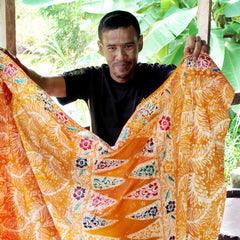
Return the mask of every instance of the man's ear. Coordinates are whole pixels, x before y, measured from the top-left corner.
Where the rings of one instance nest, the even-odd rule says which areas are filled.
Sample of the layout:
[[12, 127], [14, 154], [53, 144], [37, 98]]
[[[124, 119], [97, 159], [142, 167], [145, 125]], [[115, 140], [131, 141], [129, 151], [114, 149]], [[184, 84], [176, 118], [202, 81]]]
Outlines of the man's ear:
[[104, 56], [103, 46], [101, 42], [99, 41], [97, 42], [99, 50], [101, 55]]
[[139, 45], [138, 52], [140, 52], [142, 50], [143, 46], [143, 35], [140, 35], [138, 42], [138, 47]]

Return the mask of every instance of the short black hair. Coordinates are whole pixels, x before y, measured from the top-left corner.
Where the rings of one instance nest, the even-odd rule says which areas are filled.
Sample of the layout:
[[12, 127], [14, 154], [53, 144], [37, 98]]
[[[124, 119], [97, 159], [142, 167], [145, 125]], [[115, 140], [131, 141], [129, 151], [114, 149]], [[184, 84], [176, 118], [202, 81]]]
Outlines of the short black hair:
[[98, 28], [98, 36], [100, 41], [102, 42], [102, 33], [105, 31], [112, 30], [116, 29], [120, 27], [125, 27], [125, 28], [131, 25], [133, 25], [134, 28], [136, 33], [137, 38], [139, 39], [140, 35], [140, 28], [139, 23], [137, 19], [134, 15], [129, 12], [120, 10], [118, 10], [110, 12], [103, 17], [100, 22]]

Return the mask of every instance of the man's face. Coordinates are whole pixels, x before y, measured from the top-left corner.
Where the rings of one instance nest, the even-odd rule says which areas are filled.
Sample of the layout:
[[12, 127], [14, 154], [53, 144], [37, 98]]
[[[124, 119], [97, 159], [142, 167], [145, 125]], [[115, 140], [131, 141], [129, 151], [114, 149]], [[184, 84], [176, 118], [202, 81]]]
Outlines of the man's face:
[[105, 57], [108, 65], [110, 69], [110, 74], [112, 78], [116, 81], [121, 83], [129, 80], [133, 77], [136, 64], [137, 64], [138, 54], [142, 49], [143, 45], [143, 38], [142, 36], [138, 39], [135, 33], [135, 28], [131, 25], [127, 28], [122, 27], [112, 30], [102, 32], [102, 42], [98, 42], [99, 49], [101, 54]]

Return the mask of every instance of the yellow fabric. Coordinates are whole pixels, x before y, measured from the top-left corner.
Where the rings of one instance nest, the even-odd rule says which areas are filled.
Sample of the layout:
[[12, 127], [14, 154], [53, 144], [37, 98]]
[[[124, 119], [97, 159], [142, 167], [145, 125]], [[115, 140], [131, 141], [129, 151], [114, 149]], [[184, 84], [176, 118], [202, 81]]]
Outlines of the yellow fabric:
[[207, 54], [202, 53], [197, 62], [192, 61], [191, 56], [186, 56], [169, 79], [138, 107], [123, 129], [115, 146], [111, 147], [96, 136], [77, 124], [60, 109], [43, 90], [36, 85], [8, 56], [0, 51], [0, 167], [0, 239], [48, 239], [78, 240], [83, 239], [151, 239], [178, 240], [217, 239], [222, 219], [226, 194], [224, 172], [224, 140], [229, 124], [228, 110], [234, 95], [234, 91], [221, 72]]

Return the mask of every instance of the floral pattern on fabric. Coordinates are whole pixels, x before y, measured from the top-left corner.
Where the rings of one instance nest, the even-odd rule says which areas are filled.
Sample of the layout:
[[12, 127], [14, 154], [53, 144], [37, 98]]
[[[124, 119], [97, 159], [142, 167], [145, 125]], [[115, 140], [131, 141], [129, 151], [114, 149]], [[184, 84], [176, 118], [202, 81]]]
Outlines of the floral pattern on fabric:
[[28, 81], [28, 79], [26, 78], [14, 78], [14, 81], [17, 83], [24, 83]]
[[81, 200], [80, 199], [85, 197], [85, 192], [86, 190], [85, 189], [81, 187], [77, 187], [74, 191], [73, 197], [77, 199], [77, 200]]
[[165, 161], [163, 166], [164, 170], [164, 173], [171, 173], [173, 170], [173, 162], [170, 160], [166, 160], [168, 161]]
[[91, 150], [92, 148], [93, 140], [92, 140], [88, 138], [84, 138], [83, 140], [82, 138], [79, 144], [79, 147], [84, 150], [86, 151], [87, 150]]
[[134, 199], [149, 199], [147, 200], [157, 199], [157, 198], [159, 195], [159, 186], [157, 182], [153, 182], [151, 183], [146, 185], [132, 192], [131, 194], [127, 195], [127, 198]]
[[48, 96], [46, 92], [44, 92], [41, 88], [37, 86], [38, 87], [33, 88], [34, 94], [31, 96], [38, 101], [43, 101], [44, 105], [43, 104], [44, 109], [48, 111], [49, 112], [55, 112], [54, 108], [53, 107], [53, 100]]
[[130, 177], [139, 177], [137, 178], [141, 177], [146, 178], [154, 177], [155, 176], [156, 177], [158, 171], [158, 167], [156, 162], [150, 161], [152, 162], [149, 162], [139, 165], [138, 166], [130, 175]]
[[167, 214], [172, 213], [175, 209], [175, 201], [169, 201], [166, 207], [165, 206]]
[[151, 219], [158, 217], [159, 213], [159, 202], [156, 202], [152, 204], [139, 210], [138, 211], [127, 216], [125, 217], [128, 218], [140, 220], [144, 220]]
[[58, 240], [64, 239], [79, 240], [121, 240], [142, 239], [183, 240], [187, 239], [196, 240], [201, 239], [204, 232], [204, 240], [217, 239], [223, 213], [226, 191], [224, 172], [224, 140], [227, 132], [229, 121], [228, 110], [234, 95], [234, 91], [220, 70], [207, 54], [201, 54], [198, 61], [193, 61], [191, 56], [186, 56], [166, 82], [139, 105], [124, 127], [115, 145], [111, 147], [92, 133], [77, 124], [61, 110], [45, 92], [31, 80], [19, 66], [5, 52], [0, 51], [0, 158], [1, 199], [0, 219], [2, 226], [0, 233], [2, 239], [16, 240], [35, 239], [47, 240], [51, 239]]
[[104, 155], [109, 153], [109, 151], [106, 147], [102, 146], [98, 149], [98, 154], [100, 155]]
[[196, 65], [196, 61], [193, 61], [192, 56], [190, 55], [188, 56], [184, 59], [183, 64], [184, 65], [190, 68], [194, 68]]
[[85, 216], [82, 221], [83, 227], [86, 229], [96, 229], [104, 227], [110, 224], [112, 224], [117, 221], [109, 221], [105, 219], [102, 219], [96, 216]]
[[116, 202], [116, 200], [108, 197], [99, 193], [93, 192], [91, 196], [91, 198], [89, 202], [88, 207], [91, 210], [98, 210], [106, 208], [115, 204]]
[[86, 158], [78, 157], [76, 161], [76, 167], [81, 168], [87, 167], [88, 166], [87, 159]]
[[18, 71], [16, 67], [11, 63], [9, 63], [4, 69], [4, 74], [5, 72], [7, 76], [16, 76], [17, 75], [17, 71]]
[[138, 111], [142, 117], [148, 117], [154, 113], [158, 108], [158, 107], [153, 105], [150, 103], [148, 103], [147, 106], [140, 109]]
[[106, 189], [117, 186], [123, 183], [124, 181], [124, 179], [122, 178], [106, 177], [99, 177], [95, 176], [92, 181], [93, 187], [96, 189]]
[[150, 154], [154, 153], [155, 147], [154, 142], [152, 138], [150, 138], [147, 142], [145, 146], [144, 147], [143, 152], [142, 150], [143, 154]]
[[142, 125], [143, 127], [146, 123], [146, 119], [138, 118], [138, 114], [135, 119], [135, 120], [130, 123], [130, 128], [134, 130], [135, 131], [137, 131], [142, 128]]
[[96, 160], [94, 166], [95, 164], [95, 169], [93, 170], [104, 170], [117, 168], [121, 166], [126, 162], [123, 160], [107, 159], [109, 160]]
[[56, 114], [57, 117], [62, 123], [66, 124], [68, 121], [68, 119], [63, 112], [60, 112]]
[[43, 102], [53, 102], [53, 101], [50, 97], [49, 99], [49, 95], [46, 95], [48, 94], [41, 89], [38, 89], [37, 93], [39, 97], [40, 97]]
[[210, 57], [204, 55], [200, 55], [197, 62], [197, 67], [202, 69], [203, 70], [212, 66], [212, 62]]
[[162, 116], [162, 117], [159, 122], [160, 126], [160, 129], [164, 131], [168, 131], [170, 128], [171, 124], [170, 117], [168, 116]]

